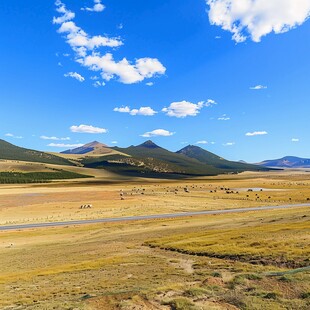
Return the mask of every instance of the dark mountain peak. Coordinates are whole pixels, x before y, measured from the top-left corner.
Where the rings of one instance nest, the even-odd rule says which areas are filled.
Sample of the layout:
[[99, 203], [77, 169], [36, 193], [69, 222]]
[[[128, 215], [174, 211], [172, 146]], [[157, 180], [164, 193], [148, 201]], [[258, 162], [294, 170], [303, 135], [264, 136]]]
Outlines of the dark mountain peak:
[[138, 146], [138, 147], [153, 148], [160, 148], [159, 146], [152, 141], [150, 140], [148, 140], [143, 143], [139, 145]]
[[196, 158], [196, 156], [205, 156], [215, 158], [220, 158], [220, 157], [198, 146], [194, 145], [189, 145], [176, 152], [177, 153], [182, 154], [187, 156]]
[[179, 153], [183, 152], [192, 151], [204, 150], [200, 147], [195, 145], [188, 145], [186, 146], [177, 152], [177, 153], [181, 152]]

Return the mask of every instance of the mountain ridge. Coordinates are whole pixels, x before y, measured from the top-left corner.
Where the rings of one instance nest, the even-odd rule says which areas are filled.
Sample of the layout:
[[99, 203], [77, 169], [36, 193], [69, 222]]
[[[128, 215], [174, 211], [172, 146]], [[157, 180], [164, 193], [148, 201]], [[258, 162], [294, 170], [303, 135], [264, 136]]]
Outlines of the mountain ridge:
[[288, 168], [310, 168], [310, 159], [306, 158], [303, 158], [295, 156], [284, 156], [284, 157], [277, 159], [265, 160], [257, 164], [267, 167], [271, 167]]

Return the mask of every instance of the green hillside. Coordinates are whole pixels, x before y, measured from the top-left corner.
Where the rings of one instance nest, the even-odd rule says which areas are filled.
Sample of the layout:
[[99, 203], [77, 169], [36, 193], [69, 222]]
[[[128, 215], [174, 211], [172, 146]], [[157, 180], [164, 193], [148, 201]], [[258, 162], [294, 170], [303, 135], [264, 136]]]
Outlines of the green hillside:
[[55, 155], [49, 154], [42, 152], [24, 148], [16, 146], [1, 139], [0, 140], [0, 159], [21, 161], [38, 162], [51, 164], [66, 165], [74, 165], [70, 161], [64, 158], [59, 157]]
[[0, 184], [12, 184], [33, 183], [47, 183], [53, 180], [78, 179], [76, 178], [88, 178], [92, 176], [61, 170], [56, 170], [55, 168], [54, 172], [29, 172], [25, 173], [17, 172], [0, 172]]
[[248, 164], [239, 162], [229, 161], [216, 155], [197, 146], [192, 145], [188, 145], [182, 149], [177, 152], [178, 154], [182, 154], [186, 156], [197, 160], [205, 164], [211, 165], [219, 169], [223, 169], [223, 170], [232, 172], [239, 171], [239, 172], [244, 171], [261, 171], [266, 170], [265, 168], [257, 165]]
[[165, 163], [170, 168], [173, 173], [188, 175], [215, 175], [221, 172], [216, 168], [211, 165], [203, 164], [196, 159], [191, 158], [187, 157], [182, 154], [178, 154], [167, 150], [158, 146], [151, 141], [147, 141], [141, 145], [135, 146], [131, 146], [127, 148], [114, 148], [123, 153], [125, 153], [137, 159], [153, 159], [159, 161], [159, 163]]

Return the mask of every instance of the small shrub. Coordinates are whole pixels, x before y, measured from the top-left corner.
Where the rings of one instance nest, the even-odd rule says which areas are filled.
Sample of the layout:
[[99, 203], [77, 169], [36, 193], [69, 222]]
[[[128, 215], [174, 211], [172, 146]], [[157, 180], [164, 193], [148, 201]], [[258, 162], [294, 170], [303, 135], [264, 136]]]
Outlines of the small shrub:
[[287, 276], [284, 275], [282, 276], [277, 280], [284, 282], [293, 282], [293, 280]]
[[177, 298], [170, 301], [164, 303], [165, 305], [169, 305], [170, 306], [172, 310], [198, 310], [198, 309], [189, 299], [185, 298]]
[[249, 280], [261, 280], [262, 278], [263, 277], [257, 274], [244, 274], [243, 277]]
[[198, 287], [194, 287], [189, 289], [184, 292], [184, 295], [190, 297], [200, 297], [206, 294], [206, 290], [203, 289]]
[[230, 291], [223, 295], [223, 300], [228, 303], [233, 305], [241, 309], [245, 309], [246, 305], [244, 301], [244, 297], [239, 293], [235, 291]]
[[222, 277], [221, 273], [217, 272], [213, 272], [212, 271], [211, 276], [216, 277], [222, 278], [220, 277]]
[[306, 299], [310, 298], [310, 292], [304, 292], [303, 293], [302, 292], [300, 296], [302, 299]]
[[263, 297], [267, 299], [276, 299], [277, 297], [277, 293], [273, 292], [270, 292], [266, 293]]

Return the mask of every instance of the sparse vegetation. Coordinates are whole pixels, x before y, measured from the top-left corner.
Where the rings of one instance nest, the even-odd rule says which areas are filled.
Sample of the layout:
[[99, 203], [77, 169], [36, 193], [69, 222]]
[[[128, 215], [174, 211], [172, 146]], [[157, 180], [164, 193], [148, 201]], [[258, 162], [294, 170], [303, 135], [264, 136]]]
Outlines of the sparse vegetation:
[[[310, 278], [308, 264], [309, 209], [305, 207], [298, 208], [159, 220], [119, 223], [112, 223], [44, 229], [33, 229], [7, 232], [2, 231], [0, 235], [0, 259], [1, 263], [0, 288], [0, 308], [7, 309], [27, 308], [31, 310], [46, 309], [116, 309], [130, 310], [137, 309], [231, 309], [309, 309]], [[215, 177], [197, 180], [137, 182], [105, 185], [99, 184], [90, 185], [77, 182], [34, 185], [2, 185], [0, 194], [1, 202], [0, 208], [2, 225], [8, 224], [57, 221], [104, 217], [177, 212], [193, 210], [210, 209], [231, 208], [265, 205], [266, 201], [256, 201], [256, 189], [263, 189], [259, 196], [261, 200], [272, 196], [272, 204], [286, 204], [290, 196], [294, 202], [305, 202], [309, 194], [308, 174], [288, 175], [280, 173], [272, 177], [252, 174]], [[80, 204], [92, 204], [94, 208], [80, 209]], [[125, 198], [124, 202], [120, 200], [120, 192]], [[294, 269], [297, 265], [306, 267]], [[246, 192], [251, 187], [254, 192]], [[271, 196], [268, 187], [273, 189]], [[233, 190], [234, 194], [225, 193]]]

